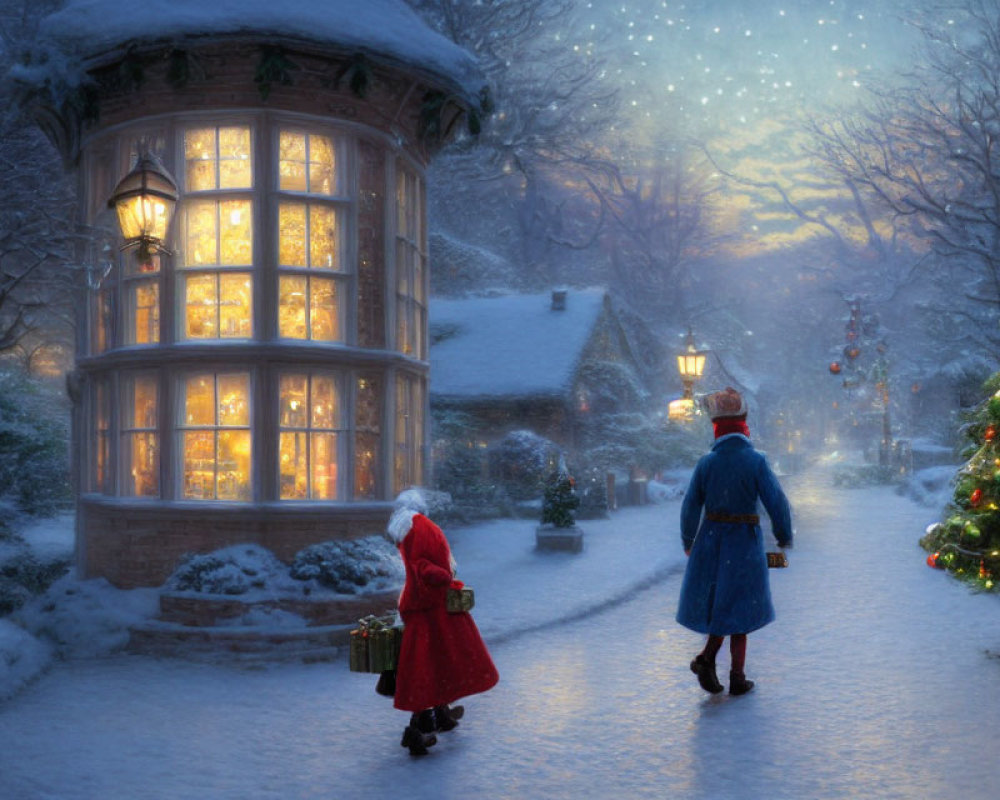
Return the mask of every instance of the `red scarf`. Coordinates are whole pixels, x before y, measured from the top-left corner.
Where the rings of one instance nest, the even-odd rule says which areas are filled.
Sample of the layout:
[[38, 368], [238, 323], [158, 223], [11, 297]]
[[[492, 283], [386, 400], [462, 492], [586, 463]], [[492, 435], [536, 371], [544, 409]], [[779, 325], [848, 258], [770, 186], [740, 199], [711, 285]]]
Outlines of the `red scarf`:
[[734, 417], [720, 418], [713, 421], [714, 434], [716, 439], [728, 434], [738, 433], [750, 438], [750, 432], [744, 417]]

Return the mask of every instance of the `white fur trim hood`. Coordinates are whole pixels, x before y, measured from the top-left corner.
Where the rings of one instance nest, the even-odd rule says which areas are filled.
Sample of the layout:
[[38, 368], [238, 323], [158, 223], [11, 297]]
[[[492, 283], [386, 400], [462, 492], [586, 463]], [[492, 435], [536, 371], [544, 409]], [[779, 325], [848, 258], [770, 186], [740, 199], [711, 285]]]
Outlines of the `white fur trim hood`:
[[418, 512], [408, 508], [400, 508], [393, 512], [387, 526], [387, 531], [390, 537], [398, 546], [412, 529], [413, 522], [413, 518]]

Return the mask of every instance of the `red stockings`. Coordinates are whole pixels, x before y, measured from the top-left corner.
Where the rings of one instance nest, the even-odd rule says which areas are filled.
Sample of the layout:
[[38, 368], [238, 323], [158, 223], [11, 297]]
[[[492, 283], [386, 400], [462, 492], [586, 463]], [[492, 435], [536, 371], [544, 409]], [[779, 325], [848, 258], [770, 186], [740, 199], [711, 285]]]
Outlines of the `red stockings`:
[[[744, 673], [747, 639], [747, 634], [735, 634], [730, 636], [731, 668], [734, 672]], [[716, 657], [724, 642], [724, 636], [709, 635], [702, 656], [711, 663], [715, 663]]]

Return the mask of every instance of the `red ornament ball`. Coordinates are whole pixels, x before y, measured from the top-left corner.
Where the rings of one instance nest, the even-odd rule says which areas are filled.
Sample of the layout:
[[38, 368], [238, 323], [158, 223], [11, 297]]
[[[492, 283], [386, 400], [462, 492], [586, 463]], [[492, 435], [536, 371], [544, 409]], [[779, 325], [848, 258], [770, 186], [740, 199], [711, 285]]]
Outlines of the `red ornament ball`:
[[840, 363], [835, 361], [829, 365], [829, 369], [830, 373], [835, 375], [840, 374], [842, 368]]
[[973, 506], [977, 506], [982, 500], [982, 488], [976, 488], [971, 492], [970, 497], [970, 501]]
[[940, 552], [935, 552], [927, 556], [926, 562], [929, 567], [936, 568], [940, 568], [939, 559]]
[[984, 435], [985, 441], [990, 442], [995, 438], [996, 432], [995, 426], [991, 425], [985, 429]]

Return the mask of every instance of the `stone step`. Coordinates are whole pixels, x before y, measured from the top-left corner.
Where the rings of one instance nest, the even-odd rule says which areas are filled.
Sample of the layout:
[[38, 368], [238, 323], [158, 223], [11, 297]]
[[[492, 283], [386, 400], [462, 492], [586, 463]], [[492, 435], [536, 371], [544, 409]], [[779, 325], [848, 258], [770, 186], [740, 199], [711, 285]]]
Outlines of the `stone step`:
[[127, 652], [161, 657], [172, 657], [200, 661], [227, 661], [260, 662], [299, 660], [304, 661], [329, 661], [346, 657], [350, 631], [357, 623], [296, 628], [268, 628], [255, 626], [209, 627], [199, 628], [156, 620], [131, 627]]

